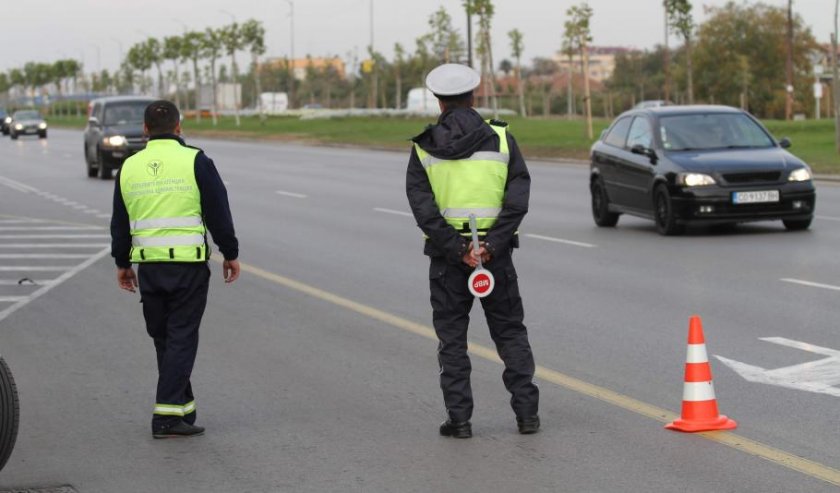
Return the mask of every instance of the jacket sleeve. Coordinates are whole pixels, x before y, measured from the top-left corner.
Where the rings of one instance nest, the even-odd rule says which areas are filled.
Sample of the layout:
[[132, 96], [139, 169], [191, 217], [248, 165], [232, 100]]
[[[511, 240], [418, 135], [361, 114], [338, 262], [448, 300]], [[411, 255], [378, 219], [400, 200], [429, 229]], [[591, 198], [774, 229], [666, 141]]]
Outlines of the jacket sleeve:
[[406, 191], [409, 203], [417, 224], [437, 250], [443, 252], [449, 261], [455, 263], [459, 261], [466, 251], [467, 243], [453, 227], [446, 223], [437, 206], [428, 176], [417, 155], [416, 150], [412, 148], [407, 170], [406, 181]]
[[507, 137], [510, 154], [505, 194], [503, 205], [497, 221], [488, 233], [485, 240], [489, 251], [494, 255], [501, 254], [508, 251], [516, 244], [514, 235], [528, 210], [531, 179], [524, 159], [513, 136], [507, 132]]
[[110, 228], [111, 234], [111, 255], [114, 257], [116, 265], [121, 268], [131, 268], [130, 256], [131, 244], [130, 225], [129, 218], [125, 204], [122, 197], [120, 185], [120, 175], [118, 171], [115, 180], [112, 213]]
[[205, 223], [221, 253], [226, 260], [234, 260], [238, 258], [238, 240], [235, 234], [234, 226], [226, 189], [224, 184], [212, 160], [200, 151], [195, 160], [195, 175], [201, 197], [201, 205]]

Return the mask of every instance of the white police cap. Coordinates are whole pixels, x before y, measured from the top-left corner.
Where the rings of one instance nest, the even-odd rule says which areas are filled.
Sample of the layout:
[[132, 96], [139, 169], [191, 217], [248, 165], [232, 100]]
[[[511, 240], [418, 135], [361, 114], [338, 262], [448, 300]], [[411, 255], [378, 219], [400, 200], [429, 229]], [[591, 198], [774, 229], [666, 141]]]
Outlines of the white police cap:
[[426, 87], [437, 96], [453, 96], [463, 94], [472, 91], [480, 85], [481, 79], [480, 75], [473, 69], [465, 65], [448, 63], [438, 66], [429, 73], [426, 78]]

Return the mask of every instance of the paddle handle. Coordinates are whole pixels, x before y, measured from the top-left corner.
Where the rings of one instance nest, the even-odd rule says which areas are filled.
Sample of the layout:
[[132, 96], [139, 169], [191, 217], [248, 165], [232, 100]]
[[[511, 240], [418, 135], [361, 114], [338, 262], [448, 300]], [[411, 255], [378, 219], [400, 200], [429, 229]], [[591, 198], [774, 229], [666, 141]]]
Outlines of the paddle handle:
[[[480, 248], [476, 223], [476, 218], [475, 214], [469, 214], [469, 222], [472, 236], [473, 250], [477, 255]], [[481, 257], [478, 255], [478, 268], [481, 269], [482, 267]]]

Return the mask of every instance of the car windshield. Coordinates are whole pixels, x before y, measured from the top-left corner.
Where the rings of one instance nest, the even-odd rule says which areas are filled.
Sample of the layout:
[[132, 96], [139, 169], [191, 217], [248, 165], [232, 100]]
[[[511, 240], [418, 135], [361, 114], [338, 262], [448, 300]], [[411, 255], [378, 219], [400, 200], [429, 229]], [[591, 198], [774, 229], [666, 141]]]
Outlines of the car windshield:
[[764, 148], [773, 146], [774, 142], [758, 124], [745, 114], [735, 113], [711, 113], [667, 116], [660, 117], [660, 128], [662, 144], [665, 150], [676, 151], [748, 148]]
[[144, 120], [144, 114], [146, 107], [151, 103], [147, 101], [116, 103], [105, 106], [103, 125], [119, 125], [142, 124]]
[[39, 113], [35, 111], [19, 111], [14, 114], [14, 118], [17, 120], [21, 120], [42, 119]]

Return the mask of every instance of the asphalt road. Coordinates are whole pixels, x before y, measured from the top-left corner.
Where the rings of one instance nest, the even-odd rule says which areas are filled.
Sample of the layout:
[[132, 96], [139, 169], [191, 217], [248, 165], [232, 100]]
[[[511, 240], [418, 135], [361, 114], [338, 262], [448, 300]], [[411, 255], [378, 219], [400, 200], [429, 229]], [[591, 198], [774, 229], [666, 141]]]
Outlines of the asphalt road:
[[[840, 483], [840, 355], [817, 354], [821, 347], [837, 351], [838, 243], [840, 239], [840, 186], [818, 183], [817, 218], [808, 232], [789, 233], [778, 223], [754, 223], [729, 231], [693, 230], [683, 237], [659, 237], [651, 222], [622, 216], [617, 229], [596, 229], [590, 217], [586, 167], [530, 162], [533, 179], [531, 210], [522, 228], [522, 248], [515, 254], [530, 336], [540, 370], [542, 432], [533, 436], [518, 436], [479, 305], [473, 315], [474, 439], [458, 441], [437, 436], [437, 426], [443, 419], [427, 284], [428, 264], [403, 191], [407, 154], [293, 145], [195, 140], [215, 161], [229, 189], [246, 272], [234, 286], [224, 285], [216, 262], [193, 383], [205, 436], [183, 441], [153, 441], [148, 430], [156, 375], [153, 346], [144, 329], [138, 297], [119, 291], [108, 249], [108, 223], [113, 183], [85, 177], [80, 133], [52, 129], [48, 141], [0, 139], [0, 348], [19, 385], [22, 417], [17, 447], [0, 477], [0, 489], [68, 485], [80, 492], [471, 491], [666, 492], [836, 492]], [[709, 354], [771, 370], [827, 360], [789, 371], [783, 381], [806, 390], [748, 381], [715, 357], [712, 362], [720, 410], [740, 423], [735, 432], [688, 435], [662, 429], [680, 410], [688, 317], [702, 315]]]

